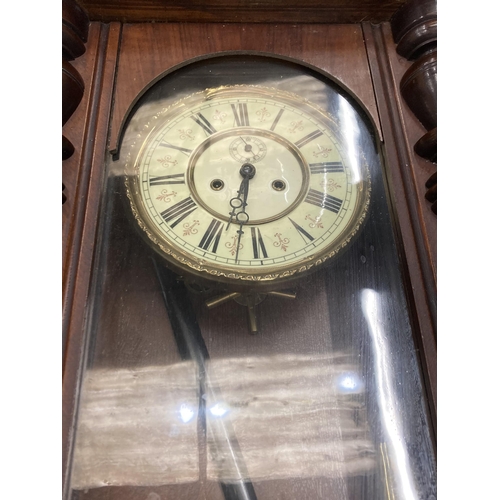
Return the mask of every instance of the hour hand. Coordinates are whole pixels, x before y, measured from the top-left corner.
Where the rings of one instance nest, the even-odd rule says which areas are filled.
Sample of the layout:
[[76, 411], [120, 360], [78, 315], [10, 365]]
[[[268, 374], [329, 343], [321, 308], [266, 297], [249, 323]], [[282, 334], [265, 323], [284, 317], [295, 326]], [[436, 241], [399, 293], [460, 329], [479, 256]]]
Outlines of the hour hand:
[[229, 215], [230, 217], [226, 229], [227, 231], [236, 214], [236, 211], [241, 210], [245, 211], [246, 199], [248, 191], [248, 185], [249, 179], [245, 177], [242, 182], [238, 191], [238, 196], [231, 198], [230, 203], [232, 210]]
[[[256, 170], [254, 166], [248, 163], [244, 163], [240, 169], [240, 174], [243, 178], [238, 191], [238, 196], [231, 198], [230, 203], [232, 210], [229, 215], [230, 217], [226, 229], [226, 231], [236, 215], [237, 220], [238, 218], [237, 211], [239, 210], [238, 214], [244, 212], [248, 221], [248, 216], [246, 213], [245, 207], [247, 206], [247, 201], [249, 186], [249, 181], [255, 176]], [[240, 224], [240, 231], [241, 229], [241, 222]]]

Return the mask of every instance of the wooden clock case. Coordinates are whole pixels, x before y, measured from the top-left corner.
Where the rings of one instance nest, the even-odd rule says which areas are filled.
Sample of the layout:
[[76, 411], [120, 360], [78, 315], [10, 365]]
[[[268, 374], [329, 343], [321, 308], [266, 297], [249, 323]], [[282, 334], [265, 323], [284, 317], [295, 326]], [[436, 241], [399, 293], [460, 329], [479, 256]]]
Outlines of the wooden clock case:
[[[222, 54], [261, 54], [298, 62], [336, 81], [351, 92], [370, 118], [383, 146], [386, 163], [386, 179], [403, 268], [408, 302], [425, 384], [431, 421], [435, 432], [436, 410], [436, 214], [430, 209], [429, 200], [435, 201], [435, 158], [431, 154], [419, 156], [412, 146], [417, 143], [427, 151], [435, 145], [435, 125], [430, 119], [423, 123], [415, 114], [419, 104], [407, 104], [398, 85], [405, 76], [407, 84], [402, 90], [418, 101], [407, 89], [415, 80], [415, 58], [421, 66], [433, 61], [428, 57], [423, 63], [417, 59], [423, 50], [410, 54], [410, 60], [398, 53], [397, 38], [389, 20], [400, 3], [393, 3], [391, 12], [373, 14], [361, 23], [361, 18], [349, 19], [343, 10], [297, 10], [293, 16], [290, 10], [284, 11], [286, 20], [278, 23], [277, 10], [259, 10], [249, 13], [229, 2], [223, 10], [173, 8], [152, 10], [147, 20], [143, 10], [132, 11], [123, 6], [121, 15], [108, 4], [100, 7], [90, 3], [63, 2], [63, 96], [71, 95], [74, 104], [66, 106], [66, 114], [63, 118], [63, 428], [64, 489], [70, 461], [81, 374], [84, 366], [87, 343], [84, 327], [105, 167], [104, 157], [119, 151], [123, 127], [134, 104], [143, 92], [164, 75], [193, 61]], [[416, 27], [432, 29], [434, 19], [427, 8], [423, 13], [410, 4], [415, 21], [401, 14], [399, 39]]]

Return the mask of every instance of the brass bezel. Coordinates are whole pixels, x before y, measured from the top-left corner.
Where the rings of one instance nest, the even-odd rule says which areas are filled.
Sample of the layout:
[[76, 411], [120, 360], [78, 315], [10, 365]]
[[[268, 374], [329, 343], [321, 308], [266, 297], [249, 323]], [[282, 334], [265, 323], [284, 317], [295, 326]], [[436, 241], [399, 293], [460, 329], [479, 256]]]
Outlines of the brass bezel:
[[315, 254], [304, 258], [298, 262], [269, 266], [262, 272], [239, 269], [235, 266], [222, 265], [201, 258], [197, 258], [168, 241], [151, 220], [143, 205], [139, 188], [139, 169], [140, 161], [151, 138], [160, 128], [180, 111], [217, 97], [250, 96], [267, 97], [304, 110], [322, 123], [325, 127], [329, 128], [342, 147], [346, 142], [335, 118], [314, 104], [297, 95], [272, 88], [252, 85], [233, 85], [219, 87], [198, 92], [178, 101], [155, 114], [136, 137], [135, 141], [131, 146], [125, 167], [125, 180], [126, 192], [134, 218], [154, 250], [164, 258], [178, 271], [205, 280], [214, 280], [233, 285], [240, 288], [275, 289], [287, 285], [294, 279], [313, 271], [346, 248], [365, 220], [370, 202], [371, 186], [369, 171], [364, 155], [361, 155], [360, 169], [363, 177], [356, 187], [359, 195], [351, 217], [351, 221], [335, 241]]

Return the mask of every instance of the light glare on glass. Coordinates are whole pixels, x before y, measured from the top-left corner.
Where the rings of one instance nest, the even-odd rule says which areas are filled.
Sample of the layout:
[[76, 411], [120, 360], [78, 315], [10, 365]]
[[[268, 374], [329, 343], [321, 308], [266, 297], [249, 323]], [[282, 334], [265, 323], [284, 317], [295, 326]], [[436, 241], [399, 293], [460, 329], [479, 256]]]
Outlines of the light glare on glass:
[[212, 415], [218, 417], [224, 416], [228, 411], [229, 410], [217, 402], [216, 404], [211, 407], [210, 410], [209, 410]]
[[184, 404], [182, 404], [179, 411], [181, 421], [185, 423], [186, 423], [190, 422], [193, 418], [195, 413], [188, 405]]

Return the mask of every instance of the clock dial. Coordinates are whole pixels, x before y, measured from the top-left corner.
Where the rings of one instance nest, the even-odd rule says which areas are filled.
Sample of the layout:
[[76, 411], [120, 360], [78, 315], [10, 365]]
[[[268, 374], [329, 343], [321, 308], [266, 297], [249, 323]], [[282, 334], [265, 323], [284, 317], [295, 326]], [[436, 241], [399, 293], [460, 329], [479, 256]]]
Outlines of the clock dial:
[[127, 180], [127, 188], [135, 216], [157, 250], [170, 260], [192, 271], [233, 280], [266, 281], [285, 278], [312, 268], [336, 254], [355, 234], [365, 216], [369, 202], [370, 184], [362, 154], [350, 152], [335, 122], [326, 112], [297, 96], [272, 89], [248, 86], [235, 86], [208, 90], [178, 102], [155, 117], [153, 126], [146, 138], [139, 137], [140, 146]]

